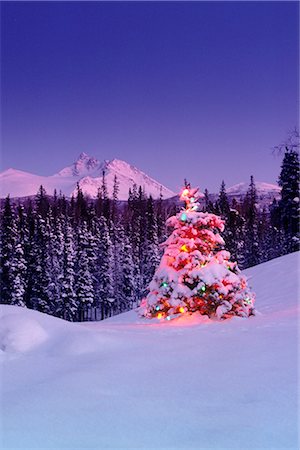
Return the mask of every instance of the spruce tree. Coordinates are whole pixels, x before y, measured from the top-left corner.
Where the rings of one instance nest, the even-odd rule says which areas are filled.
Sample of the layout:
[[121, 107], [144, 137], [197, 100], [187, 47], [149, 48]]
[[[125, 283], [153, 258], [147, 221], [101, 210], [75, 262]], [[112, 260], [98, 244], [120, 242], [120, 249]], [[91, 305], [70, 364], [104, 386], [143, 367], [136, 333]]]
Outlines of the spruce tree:
[[155, 215], [154, 210], [154, 205], [151, 195], [147, 201], [147, 205], [145, 217], [145, 224], [143, 232], [143, 245], [141, 251], [141, 288], [142, 290], [141, 295], [144, 296], [147, 290], [147, 287], [150, 282], [152, 278], [156, 268], [159, 262], [159, 251], [157, 231], [157, 224]]
[[11, 302], [13, 287], [13, 279], [12, 266], [14, 255], [15, 248], [17, 243], [17, 229], [16, 225], [15, 216], [12, 208], [11, 203], [9, 195], [5, 200], [2, 216], [1, 225], [1, 259], [0, 263], [1, 277], [1, 302], [3, 303], [10, 304]]
[[42, 185], [41, 185], [35, 197], [36, 209], [37, 214], [41, 216], [43, 218], [45, 218], [48, 212], [50, 204], [47, 195], [46, 191]]
[[238, 316], [247, 317], [254, 314], [254, 295], [247, 286], [246, 278], [241, 274], [236, 262], [230, 261], [230, 253], [222, 249], [224, 242], [220, 234], [224, 228], [224, 221], [214, 214], [198, 212], [199, 208], [197, 190], [187, 185], [182, 192], [181, 198], [185, 203], [185, 209], [168, 220], [168, 224], [175, 229], [165, 243], [165, 252], [158, 268], [149, 286], [150, 292], [143, 300], [139, 311], [141, 315], [148, 318], [169, 319], [178, 315], [196, 312], [213, 318], [224, 319], [237, 315]]
[[257, 194], [253, 176], [251, 176], [250, 184], [244, 202], [245, 224], [244, 230], [245, 248], [245, 267], [250, 267], [255, 265], [260, 262], [259, 246], [258, 238], [257, 219]]
[[287, 146], [286, 148], [279, 178], [279, 184], [281, 187], [281, 199], [279, 203], [281, 222], [281, 227], [283, 230], [285, 238], [285, 242], [286, 252], [291, 252], [299, 250], [299, 243], [300, 241], [299, 230], [299, 156], [298, 151], [293, 149], [291, 151]]
[[103, 214], [106, 219], [106, 220], [110, 220], [111, 212], [111, 207], [110, 200], [108, 194], [105, 171], [103, 169], [102, 176], [101, 194], [103, 201]]
[[72, 229], [69, 222], [66, 220], [64, 233], [63, 258], [62, 262], [63, 266], [63, 273], [61, 283], [61, 301], [58, 303], [56, 312], [58, 316], [65, 318], [67, 320], [72, 321], [76, 320], [78, 312], [78, 305], [76, 297], [75, 286], [75, 274], [74, 270], [75, 262], [76, 254], [75, 256], [74, 238]]
[[50, 281], [51, 273], [50, 257], [48, 252], [49, 250], [49, 235], [47, 235], [47, 231], [46, 222], [41, 215], [36, 216], [32, 250], [32, 276], [31, 283], [32, 283], [29, 302], [30, 307], [39, 311], [50, 314], [52, 313], [52, 309], [51, 300], [48, 296], [48, 289]]
[[60, 217], [53, 218], [51, 207], [46, 222], [47, 244], [47, 255], [48, 279], [47, 293], [51, 307], [51, 313], [55, 315], [61, 315], [61, 287], [63, 276], [63, 256], [64, 240], [61, 221]]
[[223, 179], [221, 186], [217, 203], [218, 210], [219, 214], [225, 218], [229, 215], [230, 208], [228, 199], [224, 180]]
[[25, 279], [26, 267], [26, 262], [24, 256], [24, 252], [20, 242], [16, 244], [14, 250], [14, 254], [12, 259], [11, 268], [12, 283], [11, 290], [11, 295], [10, 304], [24, 307], [26, 306], [25, 299], [25, 295], [26, 283]]
[[88, 246], [89, 244], [87, 234], [87, 227], [84, 221], [78, 229], [78, 236], [77, 259], [77, 265], [76, 272], [77, 276], [76, 281], [76, 298], [79, 310], [81, 314], [81, 319], [86, 318], [86, 314], [89, 314], [92, 305], [94, 301], [93, 278], [90, 269], [90, 262], [88, 252]]
[[117, 219], [117, 210], [118, 196], [120, 188], [120, 184], [116, 175], [114, 176], [113, 193], [112, 197], [111, 214], [111, 219], [114, 223]]
[[114, 293], [113, 292], [114, 304], [114, 313], [120, 313], [125, 309], [123, 296], [122, 275], [123, 256], [124, 252], [125, 244], [125, 231], [123, 226], [119, 223], [111, 223], [110, 236], [112, 247], [112, 262], [113, 268], [112, 272]]
[[134, 268], [132, 254], [132, 248], [129, 241], [128, 237], [124, 235], [123, 251], [121, 255], [121, 280], [120, 289], [121, 311], [131, 309], [135, 306], [137, 306], [135, 302], [135, 289], [136, 285], [134, 275]]
[[114, 304], [113, 273], [112, 275], [113, 261], [112, 244], [110, 238], [106, 217], [101, 217], [99, 221], [99, 226], [98, 231], [99, 235], [98, 260], [97, 266], [95, 294], [96, 298], [96, 307], [100, 309], [102, 319], [112, 314], [114, 308]]

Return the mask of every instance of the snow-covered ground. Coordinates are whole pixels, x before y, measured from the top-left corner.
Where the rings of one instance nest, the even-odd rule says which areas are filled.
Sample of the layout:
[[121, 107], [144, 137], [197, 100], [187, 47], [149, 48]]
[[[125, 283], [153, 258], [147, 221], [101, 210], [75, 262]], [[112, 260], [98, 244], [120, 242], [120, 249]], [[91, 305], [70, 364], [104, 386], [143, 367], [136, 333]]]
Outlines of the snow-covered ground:
[[261, 314], [249, 319], [234, 318], [230, 321], [214, 322], [195, 316], [169, 322], [147, 322], [138, 318], [133, 311], [99, 323], [73, 324], [32, 311], [10, 306], [1, 306], [0, 329], [2, 394], [1, 399], [1, 432], [3, 449], [82, 449], [86, 448], [105, 449], [227, 449], [298, 449], [297, 370], [297, 287], [298, 254], [291, 254], [266, 263], [246, 271], [257, 294], [257, 308]]

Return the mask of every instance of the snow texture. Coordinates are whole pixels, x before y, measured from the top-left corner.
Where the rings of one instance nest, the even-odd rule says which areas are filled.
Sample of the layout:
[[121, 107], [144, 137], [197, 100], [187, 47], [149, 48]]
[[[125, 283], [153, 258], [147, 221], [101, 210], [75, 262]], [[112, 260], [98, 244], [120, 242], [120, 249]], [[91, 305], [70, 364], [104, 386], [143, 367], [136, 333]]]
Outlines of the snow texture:
[[195, 314], [166, 322], [142, 319], [133, 311], [96, 323], [71, 323], [33, 311], [13, 306], [1, 305], [1, 371], [2, 375], [1, 422], [2, 449], [81, 449], [85, 448], [106, 449], [182, 449], [253, 450], [298, 449], [297, 394], [297, 278], [299, 262], [297, 254], [293, 253], [252, 268], [246, 271], [257, 294], [257, 307], [259, 314], [248, 319], [238, 318], [220, 322]]

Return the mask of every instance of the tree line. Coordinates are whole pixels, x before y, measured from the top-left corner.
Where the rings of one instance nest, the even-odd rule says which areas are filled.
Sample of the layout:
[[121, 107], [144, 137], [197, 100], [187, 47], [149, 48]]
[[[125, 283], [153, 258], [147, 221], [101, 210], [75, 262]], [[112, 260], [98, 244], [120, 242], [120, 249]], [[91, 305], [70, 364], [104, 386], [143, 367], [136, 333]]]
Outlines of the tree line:
[[[78, 186], [77, 195], [68, 200], [62, 194], [49, 196], [41, 186], [35, 198], [14, 201], [7, 197], [2, 205], [0, 221], [1, 252], [0, 256], [1, 290], [1, 302], [30, 308], [72, 321], [89, 320], [99, 320], [134, 308], [147, 293], [147, 286], [151, 280], [162, 253], [161, 244], [169, 234], [165, 224], [167, 218], [177, 212], [182, 206], [176, 199], [166, 200], [162, 198], [155, 200], [145, 195], [141, 187], [134, 186], [129, 192], [128, 202], [118, 201], [118, 181], [115, 177], [112, 199], [108, 197], [104, 175], [102, 185], [95, 200], [87, 198]], [[298, 152], [287, 148], [284, 155], [279, 181], [281, 188], [281, 199], [262, 209], [258, 205], [255, 184], [252, 176], [247, 194], [242, 200], [229, 199], [223, 181], [217, 199], [214, 203], [206, 190], [201, 209], [223, 216], [227, 224], [223, 235], [227, 248], [242, 269], [246, 268], [299, 249], [299, 230], [298, 219], [299, 197], [299, 163]]]

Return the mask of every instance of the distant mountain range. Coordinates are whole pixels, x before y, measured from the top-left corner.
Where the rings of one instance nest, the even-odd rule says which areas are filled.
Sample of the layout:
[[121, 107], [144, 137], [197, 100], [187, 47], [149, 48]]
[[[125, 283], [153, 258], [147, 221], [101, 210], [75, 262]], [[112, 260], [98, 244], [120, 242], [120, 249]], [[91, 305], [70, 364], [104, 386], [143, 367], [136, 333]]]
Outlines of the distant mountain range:
[[96, 198], [98, 190], [102, 186], [103, 171], [105, 174], [105, 178], [109, 196], [111, 196], [113, 191], [114, 178], [116, 175], [119, 183], [119, 192], [118, 196], [120, 200], [127, 200], [129, 188], [132, 188], [134, 184], [142, 187], [147, 195], [152, 195], [153, 198], [158, 198], [161, 192], [164, 198], [168, 198], [177, 195], [175, 193], [140, 170], [124, 161], [116, 159], [101, 162], [85, 153], [81, 153], [76, 161], [71, 165], [51, 176], [41, 176], [18, 170], [10, 169], [0, 173], [0, 197], [6, 197], [9, 193], [11, 197], [21, 197], [34, 195], [42, 184], [48, 194], [52, 195], [55, 189], [69, 197], [76, 193], [77, 183], [84, 193], [92, 198]]
[[[279, 200], [281, 196], [280, 195], [281, 189], [278, 185], [262, 182], [255, 182], [256, 189], [257, 195], [257, 202], [260, 208], [266, 207], [272, 203], [274, 199]], [[229, 201], [234, 198], [238, 201], [242, 200], [245, 196], [249, 187], [249, 183], [242, 182], [235, 185], [226, 189], [227, 194]], [[219, 194], [213, 194], [210, 196], [212, 201], [216, 200]]]
[[[0, 173], [0, 197], [3, 198], [9, 194], [12, 198], [17, 197], [28, 197], [36, 194], [40, 186], [43, 185], [49, 195], [52, 195], [55, 188], [58, 193], [61, 192], [68, 197], [76, 193], [77, 183], [84, 193], [92, 198], [96, 198], [98, 190], [102, 184], [103, 171], [104, 172], [109, 196], [113, 195], [112, 194], [115, 175], [119, 182], [119, 194], [118, 196], [120, 200], [127, 200], [129, 188], [132, 188], [134, 184], [142, 187], [147, 195], [152, 195], [153, 198], [159, 198], [161, 192], [164, 199], [177, 196], [177, 194], [135, 167], [122, 160], [115, 159], [108, 161], [106, 160], [102, 162], [90, 156], [85, 153], [81, 153], [76, 161], [71, 165], [64, 168], [57, 173], [51, 176], [40, 176], [23, 171], [10, 168]], [[280, 187], [276, 185], [262, 182], [256, 182], [259, 203], [267, 204], [271, 203], [274, 198], [278, 199], [280, 196]], [[250, 183], [239, 183], [227, 189], [227, 193], [230, 198], [234, 197], [238, 200], [245, 196]], [[218, 194], [211, 194], [212, 199], [216, 198]]]

